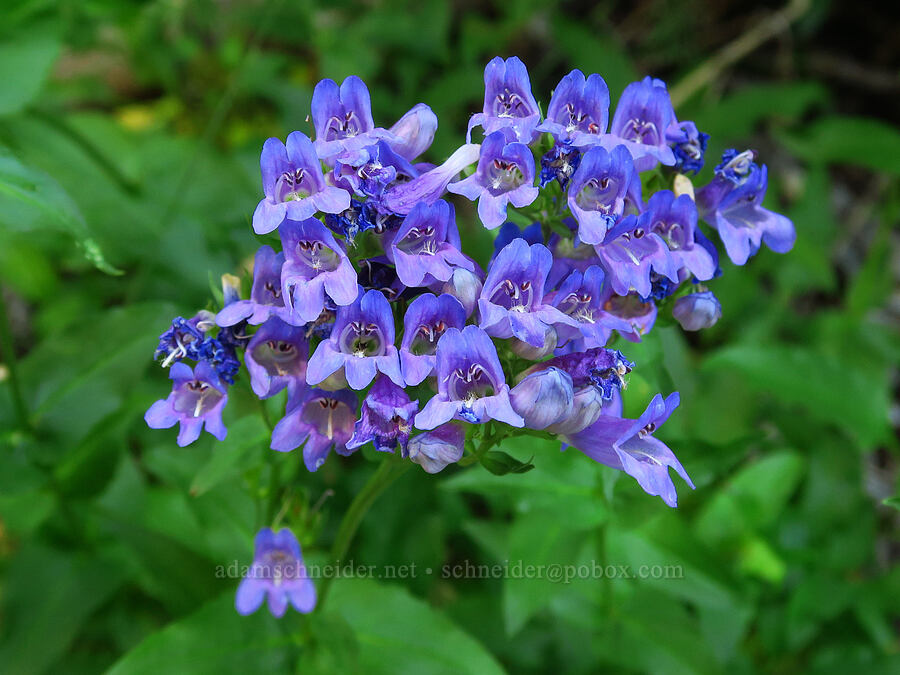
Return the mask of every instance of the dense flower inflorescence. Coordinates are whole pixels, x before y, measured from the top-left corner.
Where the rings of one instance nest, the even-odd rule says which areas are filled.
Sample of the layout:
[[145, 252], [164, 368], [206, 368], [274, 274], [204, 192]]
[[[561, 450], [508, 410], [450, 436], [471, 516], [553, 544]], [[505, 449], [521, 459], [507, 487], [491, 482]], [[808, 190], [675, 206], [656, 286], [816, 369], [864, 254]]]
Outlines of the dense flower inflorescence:
[[[151, 427], [181, 426], [180, 445], [195, 441], [203, 426], [220, 440], [226, 433], [221, 417], [242, 349], [252, 391], [262, 399], [287, 391], [285, 416], [274, 426], [271, 447], [280, 451], [301, 450], [308, 470], [317, 471], [332, 450], [347, 456], [369, 442], [381, 452], [397, 453], [434, 474], [471, 451], [477, 460], [498, 436], [523, 433], [552, 435], [597, 461], [632, 475], [645, 491], [676, 507], [677, 497], [669, 467], [694, 487], [674, 453], [654, 435], [681, 401], [677, 393], [656, 396], [638, 420], [622, 417], [622, 389], [634, 364], [609, 344], [615, 340], [640, 341], [663, 311], [691, 332], [714, 325], [722, 306], [705, 284], [721, 274], [718, 250], [697, 225], [700, 219], [716, 231], [731, 262], [741, 266], [765, 244], [780, 254], [791, 249], [796, 234], [790, 220], [763, 207], [768, 171], [752, 151], [726, 150], [709, 183], [695, 191], [687, 175], [702, 171], [708, 138], [693, 122], [677, 120], [665, 83], [649, 77], [627, 86], [611, 115], [609, 90], [601, 75], [572, 71], [558, 83], [543, 120], [523, 62], [496, 57], [486, 66], [484, 109], [471, 117], [465, 143], [439, 166], [419, 162], [437, 130], [437, 116], [421, 102], [388, 129], [375, 126], [367, 86], [357, 77], [317, 84], [310, 110], [316, 138], [294, 131], [285, 141], [268, 138], [261, 152], [262, 198], [253, 216], [253, 230], [279, 236], [281, 252], [265, 244], [256, 254], [250, 297], [241, 300], [231, 276], [225, 275], [225, 305], [214, 318], [208, 311], [176, 322], [161, 336], [157, 357], [172, 368], [173, 392], [146, 413]], [[242, 612], [254, 610], [267, 592], [273, 613], [282, 614], [289, 602], [303, 612], [316, 600], [308, 580], [284, 582], [283, 565], [303, 565], [294, 535], [262, 531], [256, 557], [275, 560], [274, 576], [244, 581], [237, 603]], [[495, 249], [484, 270], [469, 254], [456, 220], [458, 211], [496, 232]], [[483, 141], [472, 143], [472, 132], [480, 127]]]

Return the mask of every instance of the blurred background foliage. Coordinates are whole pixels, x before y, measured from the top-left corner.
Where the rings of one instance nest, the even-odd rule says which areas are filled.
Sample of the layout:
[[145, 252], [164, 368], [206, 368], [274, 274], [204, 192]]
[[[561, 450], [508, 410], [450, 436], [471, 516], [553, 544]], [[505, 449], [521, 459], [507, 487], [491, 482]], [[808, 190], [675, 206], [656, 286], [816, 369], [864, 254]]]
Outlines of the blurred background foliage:
[[[514, 0], [315, 2], [308, 0], [6, 0], [0, 11], [0, 281], [16, 359], [5, 343], [0, 388], [0, 672], [9, 675], [52, 673], [409, 672], [900, 673], [900, 586], [897, 493], [900, 236], [900, 89], [897, 9], [866, 2], [794, 1], [786, 18], [779, 3]], [[235, 388], [226, 417], [229, 439], [176, 448], [173, 433], [146, 430], [141, 414], [169, 389], [164, 373], [150, 361], [156, 338], [174, 314], [189, 316], [213, 297], [220, 275], [246, 265], [256, 246], [248, 222], [259, 196], [258, 152], [265, 137], [307, 130], [311, 91], [318, 78], [359, 74], [371, 87], [376, 122], [388, 126], [415, 102], [426, 101], [439, 114], [440, 128], [429, 158], [437, 161], [461, 143], [467, 115], [480, 107], [483, 65], [495, 54], [522, 56], [542, 105], [560, 77], [574, 67], [605, 76], [615, 101], [627, 82], [650, 73], [672, 84], [678, 114], [712, 135], [706, 179], [724, 147], [755, 147], [770, 167], [769, 207], [785, 211], [797, 224], [798, 244], [786, 257], [766, 251], [711, 284], [725, 308], [720, 324], [698, 336], [662, 324], [641, 344], [622, 347], [637, 364], [626, 393], [627, 413], [641, 410], [654, 393], [681, 390], [683, 403], [664, 434], [697, 484], [695, 493], [680, 484], [680, 509], [674, 510], [584, 456], [536, 441], [502, 448], [536, 470], [499, 478], [478, 467], [429, 476], [410, 470], [374, 505], [350, 553], [359, 564], [417, 564], [412, 580], [339, 580], [322, 612], [275, 621], [264, 612], [242, 619], [232, 608], [236, 580], [215, 575], [216, 565], [248, 564], [270, 482], [266, 428], [251, 414], [246, 382]], [[308, 561], [324, 563], [339, 517], [373, 468], [368, 451], [349, 460], [334, 457], [314, 476], [299, 469], [297, 455], [279, 457], [287, 520], [301, 538]], [[443, 579], [444, 564], [505, 562], [680, 565], [681, 579], [608, 580]], [[486, 259], [491, 238], [461, 209], [465, 249]], [[24, 423], [10, 386], [16, 377], [23, 393]]]

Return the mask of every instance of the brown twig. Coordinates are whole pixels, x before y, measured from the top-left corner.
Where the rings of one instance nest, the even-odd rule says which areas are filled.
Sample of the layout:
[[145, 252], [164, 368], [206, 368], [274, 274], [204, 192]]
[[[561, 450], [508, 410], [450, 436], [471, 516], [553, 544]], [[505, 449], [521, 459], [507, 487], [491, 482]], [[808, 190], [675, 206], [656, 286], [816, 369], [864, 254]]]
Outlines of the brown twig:
[[784, 31], [807, 12], [811, 5], [811, 0], [791, 0], [784, 8], [764, 18], [758, 23], [729, 43], [709, 59], [688, 74], [670, 90], [672, 103], [677, 107], [703, 88], [715, 80], [724, 70], [738, 61], [768, 40]]

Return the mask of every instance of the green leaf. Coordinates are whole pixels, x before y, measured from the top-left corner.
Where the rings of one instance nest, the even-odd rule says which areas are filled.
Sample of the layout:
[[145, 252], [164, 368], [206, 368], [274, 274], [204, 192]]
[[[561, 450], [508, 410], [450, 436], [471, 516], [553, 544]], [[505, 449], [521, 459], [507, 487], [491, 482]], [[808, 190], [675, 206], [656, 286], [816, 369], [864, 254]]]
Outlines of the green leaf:
[[216, 444], [209, 460], [196, 475], [191, 485], [190, 492], [192, 496], [202, 495], [223, 480], [236, 472], [241, 463], [252, 450], [258, 450], [260, 445], [266, 442], [270, 435], [270, 431], [259, 416], [254, 414], [242, 418], [231, 424], [225, 441]]
[[565, 570], [575, 560], [578, 549], [585, 541], [584, 532], [574, 529], [571, 521], [566, 519], [564, 514], [556, 512], [519, 515], [510, 529], [508, 555], [511, 572], [503, 581], [503, 612], [507, 634], [511, 636], [519, 632], [531, 617], [548, 605], [557, 594], [568, 589], [565, 578], [554, 577], [551, 569]]
[[403, 673], [457, 675], [468, 673], [480, 675], [504, 672], [501, 667], [484, 647], [439, 612], [421, 601], [410, 596], [406, 590], [396, 586], [379, 584], [372, 580], [348, 579], [334, 583], [329, 600], [329, 609], [341, 615], [354, 630], [360, 647], [359, 660], [361, 671], [370, 675]]
[[796, 154], [809, 162], [828, 164], [851, 164], [900, 175], [900, 132], [893, 126], [879, 120], [857, 117], [835, 117], [822, 119], [806, 128], [802, 134], [792, 135], [784, 134], [781, 140]]
[[567, 518], [581, 527], [597, 525], [605, 520], [607, 512], [600, 494], [599, 481], [602, 471], [614, 471], [601, 466], [575, 449], [559, 452], [559, 443], [533, 437], [522, 436], [509, 441], [500, 447], [518, 454], [527, 453], [535, 458], [535, 470], [516, 476], [498, 476], [486, 471], [471, 470], [463, 471], [440, 484], [446, 490], [476, 492], [492, 499], [507, 499], [512, 500], [518, 512], [540, 511], [545, 509], [564, 510]]
[[806, 348], [773, 344], [728, 346], [708, 358], [703, 369], [735, 372], [743, 375], [747, 384], [760, 392], [768, 392], [782, 402], [801, 405], [813, 416], [821, 421], [841, 427], [867, 447], [872, 446], [889, 434], [889, 384], [886, 372], [875, 372], [829, 355]]
[[[747, 139], [751, 136], [757, 123], [768, 118], [791, 120], [798, 118], [813, 105], [824, 102], [827, 98], [827, 91], [818, 83], [792, 82], [788, 84], [768, 83], [744, 87], [730, 95], [707, 106], [698, 106], [695, 112], [685, 111], [688, 119], [694, 119], [699, 129], [708, 134], [718, 142], [722, 142]], [[678, 115], [681, 120], [686, 116]]]
[[706, 506], [697, 521], [696, 526], [698, 534], [709, 542], [735, 541], [745, 534], [756, 532], [774, 523], [784, 510], [789, 499], [796, 489], [805, 468], [805, 461], [796, 453], [784, 451], [771, 454], [742, 468]]
[[3, 639], [0, 645], [0, 662], [3, 672], [24, 675], [43, 673], [63, 654], [85, 625], [89, 617], [114, 594], [124, 580], [122, 566], [81, 554], [71, 555], [47, 548], [28, 548], [15, 555], [4, 583], [5, 606]]
[[533, 469], [534, 467], [530, 460], [527, 462], [521, 462], [504, 452], [491, 450], [480, 458], [480, 462], [487, 470], [496, 475], [504, 475], [510, 473], [525, 473]]
[[229, 591], [204, 606], [196, 612], [150, 636], [128, 653], [109, 670], [107, 675], [154, 675], [167, 672], [189, 672], [193, 675], [243, 675], [247, 673], [289, 673], [293, 654], [292, 639], [264, 607], [255, 614], [247, 617], [240, 616], [234, 609], [234, 591]]
[[57, 31], [50, 22], [36, 25], [24, 26], [11, 37], [5, 36], [0, 43], [0, 115], [7, 115], [21, 111], [37, 96], [59, 54], [61, 46]]
[[883, 505], [892, 507], [896, 509], [900, 510], [900, 496], [893, 497], [887, 498], [882, 501]]
[[10, 231], [21, 231], [48, 230], [62, 232], [72, 237], [87, 259], [100, 270], [113, 275], [122, 273], [106, 261], [99, 246], [92, 236], [84, 217], [72, 199], [54, 179], [39, 170], [27, 167], [5, 149], [0, 148], [0, 222], [8, 227]]

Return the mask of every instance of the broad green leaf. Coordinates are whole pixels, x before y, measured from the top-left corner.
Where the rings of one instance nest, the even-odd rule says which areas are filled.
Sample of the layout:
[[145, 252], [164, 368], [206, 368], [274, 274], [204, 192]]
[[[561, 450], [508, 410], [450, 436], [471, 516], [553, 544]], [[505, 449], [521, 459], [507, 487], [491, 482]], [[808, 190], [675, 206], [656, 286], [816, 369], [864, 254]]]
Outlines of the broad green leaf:
[[7, 115], [21, 111], [37, 96], [59, 54], [61, 45], [57, 30], [49, 23], [21, 26], [14, 37], [5, 36], [0, 43], [0, 115]]
[[210, 459], [199, 471], [191, 484], [190, 493], [194, 496], [202, 495], [238, 469], [242, 462], [251, 451], [258, 450], [261, 444], [266, 443], [270, 435], [269, 429], [263, 422], [259, 415], [254, 414], [240, 419], [230, 425], [225, 441], [215, 444]]
[[371, 580], [349, 579], [335, 582], [328, 600], [329, 610], [340, 614], [354, 630], [359, 644], [359, 661], [362, 672], [372, 675], [401, 673], [461, 675], [467, 673], [482, 675], [504, 672], [501, 667], [479, 642], [455, 625], [437, 610], [412, 597], [402, 587], [379, 584]]
[[180, 672], [195, 675], [244, 675], [248, 673], [292, 673], [292, 664], [296, 657], [295, 638], [287, 633], [263, 606], [256, 614], [245, 617], [239, 615], [234, 608], [234, 591], [228, 591], [193, 613], [150, 636], [129, 652], [108, 671], [106, 675], [154, 675]]
[[[708, 134], [717, 142], [744, 140], [751, 136], [756, 125], [762, 120], [771, 118], [793, 120], [801, 116], [809, 108], [826, 100], [827, 92], [821, 84], [810, 82], [804, 83], [792, 82], [788, 84], [768, 83], [744, 87], [709, 105], [698, 105], [693, 112], [687, 111], [687, 119], [694, 119], [699, 129]], [[714, 158], [707, 156], [707, 163], [718, 163], [709, 161]], [[679, 115], [679, 119], [685, 119], [685, 115]]]
[[796, 453], [784, 451], [771, 454], [746, 466], [736, 475], [707, 503], [696, 524], [698, 534], [706, 540], [713, 542], [738, 540], [745, 534], [749, 535], [771, 525], [783, 511], [789, 499], [796, 489], [805, 467], [805, 461]]
[[780, 139], [796, 154], [809, 162], [828, 164], [849, 164], [866, 167], [876, 171], [883, 171], [900, 176], [900, 131], [895, 127], [879, 120], [859, 117], [834, 117], [824, 118], [810, 125], [797, 134], [783, 134]]
[[768, 393], [784, 403], [801, 405], [807, 409], [810, 415], [823, 422], [839, 426], [858, 439], [864, 447], [869, 447], [886, 437], [889, 430], [888, 408], [889, 396], [887, 373], [866, 371], [841, 359], [805, 348], [775, 344], [760, 345], [735, 345], [726, 347], [709, 357], [704, 365], [705, 369], [718, 372], [727, 371], [741, 373], [747, 384], [759, 391]]
[[606, 617], [598, 619], [597, 634], [585, 648], [591, 648], [603, 662], [617, 665], [611, 672], [664, 673], [668, 675], [709, 675], [728, 672], [718, 665], [711, 645], [700, 632], [697, 620], [678, 600], [660, 594], [657, 590], [640, 586], [628, 581], [628, 587], [617, 590], [623, 596], [614, 620]]
[[574, 523], [573, 527], [592, 526], [604, 521], [607, 514], [599, 489], [599, 478], [604, 468], [573, 448], [560, 453], [558, 443], [531, 437], [516, 437], [500, 445], [501, 449], [520, 457], [533, 457], [535, 469], [526, 473], [498, 476], [486, 471], [470, 468], [441, 483], [442, 489], [476, 492], [490, 498], [510, 498], [519, 512], [541, 511], [546, 508], [566, 511], [568, 519]]
[[739, 564], [741, 572], [747, 576], [754, 576], [775, 585], [779, 585], [784, 579], [787, 570], [785, 562], [766, 540], [758, 536], [750, 536], [742, 543], [739, 553]]
[[533, 615], [550, 603], [554, 596], [568, 589], [564, 577], [554, 577], [557, 569], [563, 574], [576, 558], [577, 551], [585, 542], [585, 533], [573, 528], [573, 523], [561, 512], [542, 513], [519, 515], [510, 529], [508, 551], [508, 559], [512, 572], [503, 581], [503, 599], [504, 621], [508, 635], [516, 635]]
[[484, 467], [493, 474], [502, 476], [511, 473], [517, 474], [529, 472], [534, 466], [530, 461], [526, 462], [522, 462], [501, 451], [489, 451], [483, 456], [479, 460]]
[[5, 624], [0, 645], [0, 671], [22, 675], [43, 673], [64, 654], [95, 610], [105, 603], [124, 581], [124, 570], [114, 563], [81, 553], [71, 554], [35, 546], [19, 552], [11, 563], [4, 585]]
[[99, 269], [109, 274], [121, 273], [106, 261], [98, 244], [94, 239], [88, 225], [80, 211], [71, 198], [55, 180], [41, 171], [26, 166], [6, 150], [0, 149], [0, 222], [12, 231], [23, 231], [46, 230], [62, 232], [71, 237], [88, 260]]

